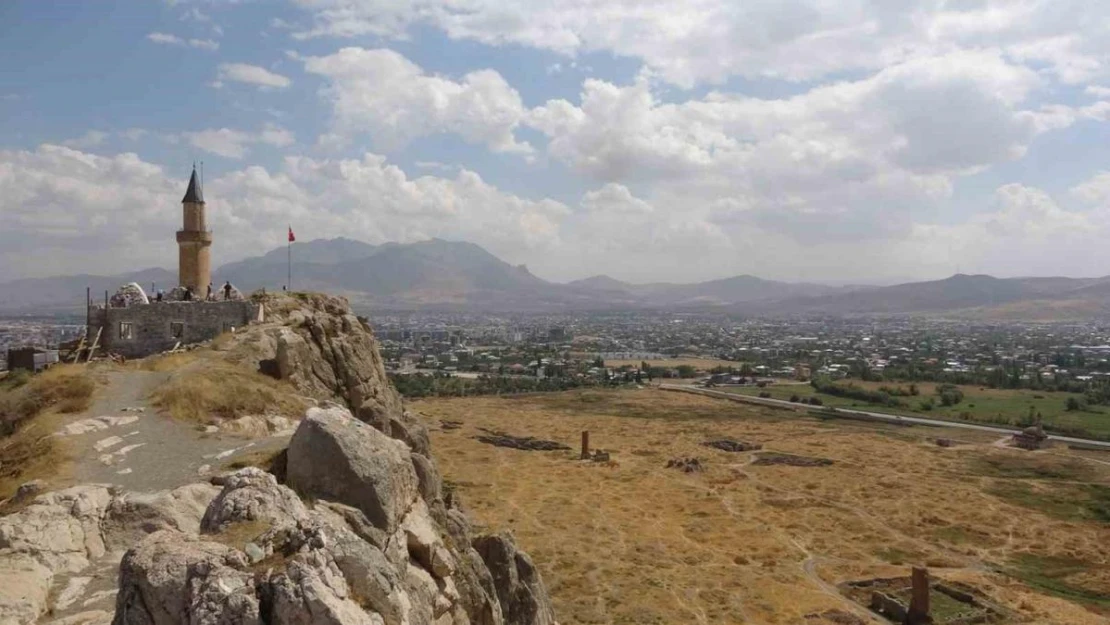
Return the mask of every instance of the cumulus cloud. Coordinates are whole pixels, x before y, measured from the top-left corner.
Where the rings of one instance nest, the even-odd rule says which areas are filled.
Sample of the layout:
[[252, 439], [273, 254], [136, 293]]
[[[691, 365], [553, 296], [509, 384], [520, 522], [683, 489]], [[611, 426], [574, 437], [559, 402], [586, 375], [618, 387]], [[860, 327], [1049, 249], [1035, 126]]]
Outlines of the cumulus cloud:
[[517, 140], [513, 134], [525, 111], [518, 93], [494, 70], [480, 70], [466, 74], [458, 81], [430, 74], [398, 53], [387, 49], [368, 49], [348, 47], [328, 56], [306, 58], [303, 63], [307, 72], [325, 77], [329, 81], [322, 94], [332, 105], [334, 124], [338, 133], [368, 133], [377, 145], [388, 149], [396, 147], [418, 137], [447, 132], [456, 134], [473, 143], [484, 144], [494, 151], [528, 153], [533, 150], [528, 144]]
[[147, 35], [147, 39], [155, 43], [179, 46], [187, 46], [210, 51], [214, 51], [219, 49], [219, 43], [209, 39], [199, 39], [195, 38], [185, 39], [176, 35], [158, 32], [152, 32]]
[[[213, 262], [220, 263], [267, 251], [283, 242], [285, 224], [292, 223], [302, 238], [353, 236], [373, 242], [423, 240], [434, 236], [474, 241], [514, 262], [525, 262], [533, 252], [557, 248], [560, 222], [571, 210], [557, 201], [526, 199], [497, 189], [472, 171], [460, 170], [454, 177], [410, 176], [381, 156], [368, 153], [357, 159], [326, 160], [301, 156], [289, 157], [278, 171], [251, 165], [207, 180], [205, 192], [209, 207], [209, 223], [217, 234]], [[28, 275], [88, 272], [118, 272], [149, 266], [173, 267], [176, 263], [172, 232], [180, 226], [180, 200], [189, 172], [167, 171], [132, 154], [99, 156], [60, 146], [44, 145], [35, 150], [0, 150], [0, 211], [7, 225], [0, 234], [0, 281]], [[24, 260], [31, 251], [44, 256], [32, 268]]]
[[942, 0], [908, 0], [897, 2], [802, 0], [744, 3], [727, 0], [574, 0], [524, 5], [497, 0], [409, 0], [386, 3], [370, 0], [297, 0], [312, 15], [313, 26], [297, 33], [297, 38], [375, 36], [404, 39], [414, 25], [431, 25], [455, 39], [475, 40], [490, 45], [519, 45], [553, 51], [568, 56], [600, 51], [640, 60], [665, 81], [686, 87], [705, 82], [720, 83], [732, 76], [769, 77], [800, 81], [857, 71], [875, 71], [889, 65], [959, 49], [995, 48], [1072, 84], [1106, 74], [1105, 58], [1110, 47], [1100, 30], [1104, 17], [1098, 4], [1077, 0], [984, 0], [976, 2], [946, 2]]
[[276, 125], [267, 124], [259, 132], [250, 132], [226, 128], [212, 129], [181, 133], [181, 137], [193, 146], [211, 153], [234, 159], [240, 159], [248, 155], [250, 144], [264, 144], [276, 147], [286, 147], [295, 143], [295, 137], [291, 131]]
[[273, 72], [259, 66], [242, 63], [225, 63], [218, 66], [218, 81], [231, 81], [255, 85], [264, 88], [274, 88], [281, 89], [289, 87], [293, 82], [287, 77]]

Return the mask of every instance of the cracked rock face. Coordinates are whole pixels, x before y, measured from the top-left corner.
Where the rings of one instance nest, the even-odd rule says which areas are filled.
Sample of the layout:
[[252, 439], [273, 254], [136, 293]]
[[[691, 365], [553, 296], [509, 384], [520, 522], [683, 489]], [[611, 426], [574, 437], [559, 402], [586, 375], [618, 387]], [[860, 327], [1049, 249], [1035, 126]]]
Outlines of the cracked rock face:
[[199, 529], [201, 515], [219, 490], [209, 484], [192, 484], [171, 491], [144, 495], [118, 494], [103, 485], [87, 484], [41, 495], [20, 511], [0, 518], [0, 623], [15, 624], [33, 623], [47, 610], [51, 587], [58, 576], [83, 572], [95, 560], [133, 545], [146, 535], [164, 529], [188, 532]]
[[[556, 622], [547, 591], [530, 559], [505, 535], [471, 537], [470, 523], [459, 509], [447, 509], [439, 498], [427, 502], [422, 491], [440, 492], [439, 476], [425, 467], [423, 479], [436, 481], [434, 488], [422, 488], [414, 463], [430, 462], [403, 443], [356, 419], [344, 408], [311, 409], [291, 441], [286, 469], [289, 487], [258, 469], [244, 469], [228, 478], [205, 512], [199, 534], [169, 530], [150, 535], [126, 554], [121, 566], [115, 625], [397, 625], [552, 625]], [[306, 506], [297, 494], [313, 503]]]

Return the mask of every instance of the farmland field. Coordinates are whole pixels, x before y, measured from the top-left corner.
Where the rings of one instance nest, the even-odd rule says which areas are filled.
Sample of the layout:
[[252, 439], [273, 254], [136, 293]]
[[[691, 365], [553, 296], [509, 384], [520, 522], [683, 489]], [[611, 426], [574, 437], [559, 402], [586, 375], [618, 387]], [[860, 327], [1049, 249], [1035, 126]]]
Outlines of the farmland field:
[[[788, 400], [796, 394], [801, 400], [816, 396], [826, 405], [837, 407], [850, 407], [895, 414], [909, 414], [941, 419], [970, 421], [998, 425], [1015, 425], [1028, 416], [1030, 409], [1042, 415], [1045, 425], [1069, 428], [1081, 428], [1098, 437], [1110, 437], [1110, 406], [1092, 406], [1083, 411], [1066, 411], [1068, 397], [1083, 400], [1082, 394], [1055, 392], [1034, 391], [1022, 389], [993, 389], [975, 386], [959, 386], [965, 397], [959, 404], [946, 407], [941, 405], [935, 391], [936, 385], [929, 383], [918, 383], [919, 396], [898, 397], [905, 403], [904, 407], [883, 406], [856, 399], [839, 397], [817, 392], [811, 385], [770, 385], [765, 388], [749, 387], [724, 387], [717, 390], [756, 396], [761, 392], [769, 392], [772, 398]], [[871, 390], [878, 390], [881, 386], [908, 388], [908, 383], [882, 382], [864, 382], [852, 380], [852, 384]], [[920, 403], [931, 397], [935, 403], [931, 410], [922, 410]], [[837, 384], [849, 384], [848, 380]]]
[[[410, 405], [432, 429], [433, 448], [446, 483], [484, 530], [510, 530], [534, 559], [549, 586], [561, 624], [761, 623], [818, 625], [874, 622], [866, 609], [841, 592], [841, 584], [859, 579], [908, 576], [910, 564], [927, 565], [934, 579], [970, 586], [980, 597], [1005, 610], [1005, 623], [1103, 624], [1110, 613], [1110, 454], [1057, 449], [1032, 453], [997, 447], [992, 433], [819, 420], [791, 412], [685, 394], [645, 389], [571, 392], [543, 395], [423, 400]], [[476, 439], [482, 428], [565, 443], [574, 451], [524, 451], [491, 446]], [[578, 461], [579, 433], [589, 430], [592, 446], [610, 451], [611, 463]], [[762, 445], [762, 450], [731, 453], [701, 445], [706, 440], [723, 438]], [[671, 459], [696, 459], [703, 470], [686, 473], [666, 466]], [[935, 437], [955, 438], [960, 444], [945, 449], [932, 442]]]

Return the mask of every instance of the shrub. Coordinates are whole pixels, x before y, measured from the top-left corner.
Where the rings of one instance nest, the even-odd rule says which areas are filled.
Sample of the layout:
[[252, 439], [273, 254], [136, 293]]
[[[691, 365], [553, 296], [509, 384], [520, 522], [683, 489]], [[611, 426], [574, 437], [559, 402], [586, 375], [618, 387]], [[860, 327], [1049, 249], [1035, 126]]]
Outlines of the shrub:
[[762, 391], [757, 395], [761, 398], [771, 398], [771, 393], [766, 391]]
[[795, 394], [793, 394], [789, 399], [790, 402], [792, 402], [796, 403], [800, 401], [800, 399], [799, 395]]
[[919, 406], [920, 410], [925, 411], [930, 411], [935, 407], [935, 403], [933, 398], [929, 397], [919, 402]]
[[822, 400], [818, 397], [814, 396], [809, 398], [809, 404], [812, 405], [819, 406], [823, 405], [823, 404]]

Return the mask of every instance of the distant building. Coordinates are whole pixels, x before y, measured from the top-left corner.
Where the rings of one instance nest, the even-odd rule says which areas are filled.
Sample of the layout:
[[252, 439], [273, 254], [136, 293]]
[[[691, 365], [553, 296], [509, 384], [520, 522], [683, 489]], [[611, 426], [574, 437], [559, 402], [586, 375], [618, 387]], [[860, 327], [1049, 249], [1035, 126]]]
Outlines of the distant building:
[[7, 349], [7, 366], [9, 370], [23, 369], [34, 372], [40, 371], [58, 362], [59, 358], [59, 350], [50, 350], [37, 347], [23, 347]]
[[183, 200], [183, 228], [176, 233], [179, 250], [179, 285], [168, 293], [148, 294], [136, 283], [125, 285], [102, 305], [90, 305], [88, 311], [87, 341], [90, 346], [95, 343], [99, 351], [115, 353], [130, 358], [141, 357], [171, 349], [176, 346], [210, 340], [222, 333], [263, 319], [262, 306], [245, 299], [237, 289], [229, 285], [225, 288], [214, 287], [216, 292], [208, 293], [211, 282], [209, 252], [213, 234], [206, 228], [205, 205], [200, 181], [194, 168]]

